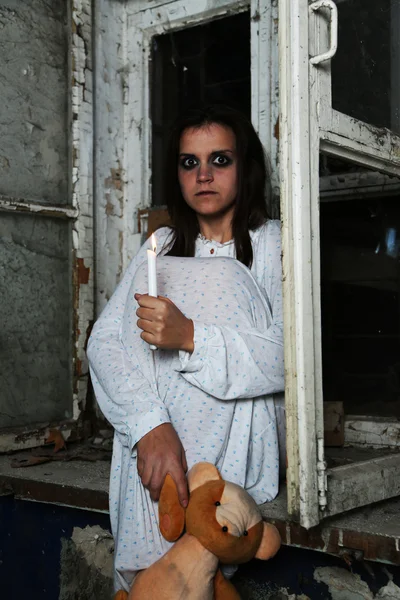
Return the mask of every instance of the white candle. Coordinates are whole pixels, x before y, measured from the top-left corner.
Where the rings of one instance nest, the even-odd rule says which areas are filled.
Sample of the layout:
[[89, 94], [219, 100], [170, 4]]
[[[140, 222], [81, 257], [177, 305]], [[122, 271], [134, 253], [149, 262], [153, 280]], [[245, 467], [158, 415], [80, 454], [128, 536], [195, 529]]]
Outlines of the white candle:
[[[157, 297], [157, 276], [156, 263], [157, 265], [156, 256], [156, 240], [154, 234], [152, 234], [151, 239], [151, 243], [152, 249], [147, 249], [148, 271], [148, 294], [153, 297]], [[150, 350], [155, 350], [158, 348], [154, 345], [150, 345]]]

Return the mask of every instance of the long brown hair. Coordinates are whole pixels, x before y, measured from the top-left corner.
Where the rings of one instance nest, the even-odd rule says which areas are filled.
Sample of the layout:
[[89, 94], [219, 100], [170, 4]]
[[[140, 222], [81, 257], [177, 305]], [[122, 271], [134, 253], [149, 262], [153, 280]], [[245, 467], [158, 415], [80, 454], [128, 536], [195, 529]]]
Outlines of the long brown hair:
[[199, 233], [199, 226], [196, 214], [184, 200], [179, 183], [177, 170], [181, 135], [188, 128], [200, 128], [214, 123], [230, 128], [235, 134], [238, 171], [238, 187], [232, 224], [232, 230], [237, 259], [250, 268], [253, 261], [253, 254], [249, 230], [255, 230], [267, 221], [269, 217], [266, 202], [268, 193], [270, 193], [270, 181], [264, 152], [261, 142], [250, 121], [240, 112], [232, 108], [219, 105], [213, 105], [200, 109], [192, 109], [177, 121], [171, 131], [166, 161], [165, 176], [165, 196], [167, 200], [167, 207], [173, 230], [173, 237], [168, 255], [189, 257], [194, 256], [196, 239]]

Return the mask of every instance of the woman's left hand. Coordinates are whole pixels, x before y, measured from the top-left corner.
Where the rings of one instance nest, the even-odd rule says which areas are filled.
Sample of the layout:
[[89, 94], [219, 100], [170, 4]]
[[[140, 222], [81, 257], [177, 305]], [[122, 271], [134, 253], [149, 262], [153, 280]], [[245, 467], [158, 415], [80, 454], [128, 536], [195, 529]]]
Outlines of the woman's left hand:
[[173, 349], [182, 350], [192, 353], [194, 349], [194, 326], [192, 320], [185, 317], [172, 301], [167, 298], [161, 296], [156, 298], [145, 294], [135, 294], [135, 298], [139, 305], [139, 309], [135, 312], [139, 318], [137, 322], [138, 327], [142, 329], [141, 338], [148, 343], [156, 346], [162, 349]]

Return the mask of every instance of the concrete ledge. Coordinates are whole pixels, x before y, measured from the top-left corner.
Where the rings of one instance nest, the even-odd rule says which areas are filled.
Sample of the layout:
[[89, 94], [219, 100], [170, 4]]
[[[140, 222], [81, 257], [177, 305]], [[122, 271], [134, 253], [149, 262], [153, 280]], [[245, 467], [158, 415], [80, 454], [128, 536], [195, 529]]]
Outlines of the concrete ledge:
[[[392, 499], [326, 519], [317, 527], [306, 530], [288, 516], [286, 508], [286, 490], [283, 486], [277, 499], [260, 507], [265, 520], [275, 523], [280, 532], [284, 545], [316, 550], [338, 556], [384, 562], [400, 565], [400, 498]], [[78, 460], [63, 462], [53, 462], [25, 468], [11, 468], [11, 455], [0, 455], [0, 495], [11, 494], [20, 499], [51, 503], [90, 510], [108, 512], [108, 486], [110, 465], [108, 461], [99, 461], [93, 462]]]
[[[11, 455], [5, 455], [0, 455], [0, 495], [6, 495], [11, 494], [20, 499], [51, 503], [104, 512], [108, 512], [108, 494], [110, 463], [106, 461], [90, 461], [74, 460], [61, 462], [57, 461], [23, 468], [11, 468]], [[12, 454], [13, 459], [26, 456], [26, 453]]]

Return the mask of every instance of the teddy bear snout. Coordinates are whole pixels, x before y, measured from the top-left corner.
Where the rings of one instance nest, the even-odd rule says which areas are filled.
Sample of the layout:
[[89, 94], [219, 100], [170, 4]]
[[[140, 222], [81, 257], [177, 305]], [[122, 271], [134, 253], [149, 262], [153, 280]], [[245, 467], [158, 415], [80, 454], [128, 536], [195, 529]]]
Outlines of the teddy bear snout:
[[227, 481], [219, 505], [216, 509], [216, 521], [223, 527], [228, 527], [228, 532], [237, 537], [241, 536], [256, 524], [261, 521], [261, 516], [258, 507], [252, 498], [240, 486]]
[[216, 519], [223, 529], [225, 526], [227, 532], [236, 537], [242, 536], [250, 527], [248, 516], [242, 510], [238, 511], [238, 508], [231, 504], [225, 504], [218, 507], [216, 511]]

